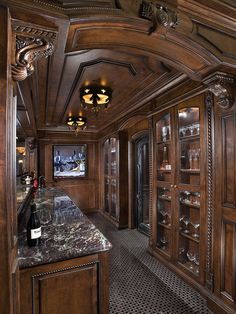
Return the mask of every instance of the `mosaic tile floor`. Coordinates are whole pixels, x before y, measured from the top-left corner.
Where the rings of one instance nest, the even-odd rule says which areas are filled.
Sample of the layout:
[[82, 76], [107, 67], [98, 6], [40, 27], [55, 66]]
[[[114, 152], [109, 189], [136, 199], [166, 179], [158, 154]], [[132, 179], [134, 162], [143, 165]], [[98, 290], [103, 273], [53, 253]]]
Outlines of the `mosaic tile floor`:
[[91, 214], [87, 216], [103, 233], [113, 245], [110, 256], [110, 314], [192, 314], [196, 313], [203, 314], [213, 314], [207, 307], [205, 300], [193, 289], [153, 257], [147, 253], [148, 238], [136, 230], [117, 230], [113, 225], [98, 214]]

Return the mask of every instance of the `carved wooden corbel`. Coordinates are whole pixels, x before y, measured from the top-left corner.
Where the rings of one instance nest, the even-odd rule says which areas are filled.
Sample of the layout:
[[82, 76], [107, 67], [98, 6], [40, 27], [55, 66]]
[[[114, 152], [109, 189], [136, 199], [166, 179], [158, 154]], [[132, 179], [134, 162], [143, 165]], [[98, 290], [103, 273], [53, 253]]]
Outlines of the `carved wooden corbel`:
[[56, 36], [56, 32], [48, 31], [43, 29], [26, 26], [13, 23], [13, 31], [15, 34], [16, 45], [15, 62], [12, 66], [12, 76], [13, 80], [17, 81], [21, 81], [23, 80], [34, 72], [34, 67], [33, 62], [41, 58], [46, 58], [53, 53], [54, 49], [54, 43]]
[[208, 85], [208, 89], [216, 96], [216, 102], [218, 106], [222, 109], [228, 109], [232, 106], [234, 102], [233, 89], [233, 85], [235, 81], [235, 80], [234, 76], [226, 74], [227, 73], [218, 72], [216, 73], [211, 75], [207, 77], [204, 81], [205, 84]]
[[163, 26], [167, 28], [176, 28], [180, 21], [179, 16], [176, 12], [165, 7], [159, 4], [154, 4], [150, 2], [143, 0], [141, 6], [141, 17], [151, 20], [153, 24], [149, 30], [149, 34], [153, 33], [158, 27], [159, 26]]

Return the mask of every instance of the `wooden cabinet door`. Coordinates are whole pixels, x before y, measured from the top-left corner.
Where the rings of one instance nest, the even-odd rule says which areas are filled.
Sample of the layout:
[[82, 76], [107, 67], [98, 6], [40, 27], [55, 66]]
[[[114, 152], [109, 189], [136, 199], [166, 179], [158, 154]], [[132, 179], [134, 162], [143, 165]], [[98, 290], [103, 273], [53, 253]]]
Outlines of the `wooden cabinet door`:
[[108, 314], [108, 306], [109, 302], [108, 289], [108, 274], [107, 255], [105, 253], [100, 256], [94, 255], [83, 257], [61, 262], [24, 269], [20, 271], [21, 302], [20, 309], [20, 314], [63, 314], [67, 313], [72, 314]]
[[214, 222], [215, 226], [213, 235], [214, 241], [214, 292], [227, 304], [231, 306], [236, 310], [236, 101], [233, 107], [227, 110], [221, 109], [216, 105], [215, 108], [215, 156], [216, 160], [215, 175], [215, 209]]
[[196, 280], [203, 283], [205, 275], [205, 253], [204, 249], [205, 245], [206, 215], [205, 205], [206, 203], [205, 190], [206, 172], [205, 163], [206, 157], [205, 153], [206, 149], [204, 139], [205, 135], [204, 93], [184, 102], [176, 107], [175, 113], [176, 151], [175, 162], [176, 168], [175, 195], [176, 199], [175, 206], [175, 216], [177, 247], [175, 250], [175, 264], [185, 272]]
[[99, 313], [98, 307], [97, 290], [98, 281], [97, 274], [97, 265], [95, 264], [75, 267], [71, 269], [54, 271], [47, 273], [40, 273], [33, 276], [33, 295], [34, 313], [43, 314], [63, 314], [68, 313], [73, 314], [88, 313], [95, 314]]

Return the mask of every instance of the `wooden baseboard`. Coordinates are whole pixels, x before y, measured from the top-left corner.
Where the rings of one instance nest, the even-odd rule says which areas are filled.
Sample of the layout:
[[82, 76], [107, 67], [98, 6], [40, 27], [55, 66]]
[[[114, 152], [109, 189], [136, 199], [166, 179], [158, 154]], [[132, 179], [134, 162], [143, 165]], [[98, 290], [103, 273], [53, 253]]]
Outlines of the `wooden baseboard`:
[[235, 310], [231, 308], [227, 305], [220, 299], [214, 295], [211, 295], [211, 297], [207, 297], [207, 305], [210, 310], [215, 314], [236, 314], [236, 310]]
[[108, 213], [103, 210], [99, 210], [98, 212], [105, 218], [108, 220], [119, 229], [124, 229], [128, 227], [128, 225], [127, 224], [123, 225], [121, 224], [111, 216], [108, 214], [110, 213]]

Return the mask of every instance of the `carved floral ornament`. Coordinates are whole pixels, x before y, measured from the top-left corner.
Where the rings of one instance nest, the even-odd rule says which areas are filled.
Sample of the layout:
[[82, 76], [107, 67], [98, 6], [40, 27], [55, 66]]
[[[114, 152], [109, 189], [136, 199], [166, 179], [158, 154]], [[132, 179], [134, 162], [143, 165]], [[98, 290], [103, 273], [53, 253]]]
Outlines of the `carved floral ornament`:
[[227, 75], [226, 73], [219, 73], [221, 72], [214, 74], [207, 77], [204, 81], [205, 84], [208, 85], [208, 89], [216, 96], [216, 102], [218, 106], [222, 109], [228, 109], [233, 106], [234, 100], [233, 89], [233, 85], [235, 82], [235, 77], [231, 75]]
[[17, 81], [21, 81], [23, 80], [34, 72], [34, 67], [33, 63], [37, 60], [41, 58], [46, 58], [52, 54], [54, 50], [54, 42], [56, 38], [56, 33], [51, 31], [46, 31], [42, 29], [38, 29], [26, 26], [18, 25], [13, 24], [13, 31], [16, 31], [16, 49], [15, 64], [12, 65], [12, 76], [13, 80]]
[[143, 0], [141, 6], [141, 17], [151, 20], [153, 24], [151, 28], [149, 30], [149, 34], [150, 34], [155, 31], [158, 27], [159, 26], [163, 26], [167, 28], [176, 28], [180, 21], [180, 19], [178, 13], [162, 5], [158, 4], [154, 4], [154, 3]]

